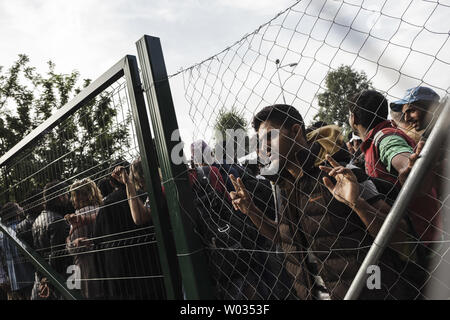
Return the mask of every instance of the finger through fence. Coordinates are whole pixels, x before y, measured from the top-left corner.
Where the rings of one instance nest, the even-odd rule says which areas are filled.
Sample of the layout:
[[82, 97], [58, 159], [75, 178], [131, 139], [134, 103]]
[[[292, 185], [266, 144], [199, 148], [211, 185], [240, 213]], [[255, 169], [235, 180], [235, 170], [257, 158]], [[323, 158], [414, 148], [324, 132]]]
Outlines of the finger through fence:
[[[191, 219], [207, 250], [218, 299], [343, 299], [407, 177], [420, 140], [425, 141], [441, 111], [449, 91], [449, 25], [445, 18], [450, 4], [430, 1], [375, 1], [299, 1], [215, 56], [169, 76], [179, 110], [177, 116], [182, 119], [181, 135], [189, 147], [184, 150], [191, 158], [187, 170], [195, 197], [196, 214]], [[419, 193], [415, 195], [389, 246], [373, 269], [367, 271], [367, 284], [360, 299], [425, 299], [449, 297], [448, 256], [448, 164], [448, 144], [442, 140], [442, 151]], [[244, 136], [234, 135], [239, 128]]]

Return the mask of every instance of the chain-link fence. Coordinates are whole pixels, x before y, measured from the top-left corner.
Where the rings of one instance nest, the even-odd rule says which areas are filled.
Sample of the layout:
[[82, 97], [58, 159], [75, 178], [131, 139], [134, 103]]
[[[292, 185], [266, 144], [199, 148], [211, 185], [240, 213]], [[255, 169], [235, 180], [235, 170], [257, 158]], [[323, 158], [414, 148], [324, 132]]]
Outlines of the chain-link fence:
[[[175, 97], [184, 95], [184, 100], [175, 101], [182, 137], [186, 143], [185, 153], [191, 156], [188, 172], [194, 196], [195, 213], [190, 217], [206, 248], [217, 299], [343, 299], [401, 189], [409, 155], [415, 151], [418, 140], [426, 138], [442, 110], [434, 105], [421, 105], [413, 99], [415, 92], [410, 92], [410, 100], [389, 106], [388, 102], [398, 101], [404, 97], [407, 89], [420, 86], [430, 88], [437, 97], [423, 99], [436, 102], [448, 94], [450, 64], [449, 47], [449, 25], [445, 17], [450, 8], [445, 2], [418, 1], [299, 1], [218, 54], [169, 77], [172, 88], [177, 88]], [[376, 267], [365, 271], [363, 299], [414, 299], [435, 297], [436, 290], [448, 298], [448, 282], [441, 270], [447, 270], [448, 230], [445, 226], [448, 212], [448, 173], [444, 163], [446, 146], [439, 152], [441, 156], [433, 162], [440, 165], [433, 182], [424, 183], [413, 199]], [[334, 196], [327, 187], [336, 182], [346, 188], [354, 178], [358, 181], [363, 210], [342, 197]], [[330, 166], [326, 153], [352, 172], [342, 171], [326, 184], [323, 179], [331, 169], [320, 169], [319, 165]], [[275, 177], [260, 172], [266, 164], [255, 154], [264, 151], [271, 160], [278, 155], [279, 169]], [[401, 108], [410, 102], [423, 111], [424, 123], [415, 125], [412, 113]], [[345, 70], [366, 74], [366, 88], [351, 77]], [[243, 129], [242, 137], [226, 136], [226, 129]], [[371, 290], [365, 282], [370, 275], [377, 290]], [[269, 135], [272, 129], [280, 130], [276, 139]], [[277, 152], [270, 149], [270, 142], [279, 144]], [[380, 285], [376, 283], [378, 271], [381, 275]], [[242, 180], [233, 182], [229, 174]], [[367, 142], [360, 148], [361, 139]]]
[[[34, 299], [85, 297], [95, 299], [159, 299], [184, 297], [190, 299], [393, 299], [448, 298], [448, 187], [448, 108], [447, 99], [450, 69], [448, 16], [450, 4], [428, 1], [299, 1], [215, 56], [169, 76], [166, 72], [159, 39], [146, 36], [137, 43], [143, 87], [134, 60], [127, 56], [125, 66], [106, 73], [86, 97], [75, 99], [0, 159], [3, 244], [7, 252], [4, 264], [8, 274], [21, 274], [9, 270], [29, 268], [24, 279], [9, 279], [17, 292], [23, 283]], [[418, 183], [409, 174], [422, 172]], [[173, 104], [169, 81], [176, 99]], [[143, 100], [146, 93], [149, 115]], [[368, 252], [378, 247], [376, 255]]]
[[[138, 214], [139, 210], [150, 211], [150, 198], [147, 187], [151, 190], [151, 183], [145, 178], [146, 152], [139, 140], [148, 126], [136, 125], [141, 117], [147, 118], [142, 92], [134, 90], [140, 86], [136, 58], [127, 56], [81, 93], [71, 102], [63, 107], [2, 158], [1, 174], [2, 224], [3, 231], [2, 248], [6, 258], [4, 266], [11, 285], [9, 289], [13, 297], [38, 300], [67, 298], [102, 299], [167, 299], [165, 278], [171, 278], [162, 271], [158, 249], [155, 222], [158, 206], [153, 207], [152, 219], [144, 219]], [[113, 179], [114, 168], [118, 174]]]

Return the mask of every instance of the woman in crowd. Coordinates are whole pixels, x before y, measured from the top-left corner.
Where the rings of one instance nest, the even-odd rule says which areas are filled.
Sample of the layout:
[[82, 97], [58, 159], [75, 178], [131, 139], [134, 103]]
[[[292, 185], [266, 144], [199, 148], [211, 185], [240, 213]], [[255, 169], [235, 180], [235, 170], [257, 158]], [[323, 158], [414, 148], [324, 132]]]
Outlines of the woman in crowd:
[[97, 277], [95, 258], [93, 254], [84, 252], [89, 248], [93, 234], [95, 221], [100, 207], [103, 203], [101, 192], [96, 185], [91, 179], [87, 178], [80, 181], [76, 181], [72, 184], [70, 189], [72, 202], [76, 210], [74, 214], [65, 215], [65, 218], [71, 226], [69, 236], [67, 239], [67, 248], [69, 252], [74, 255], [74, 264], [80, 268], [81, 284], [81, 291], [84, 297], [89, 299], [96, 298], [100, 294], [99, 287], [94, 280], [89, 280]]

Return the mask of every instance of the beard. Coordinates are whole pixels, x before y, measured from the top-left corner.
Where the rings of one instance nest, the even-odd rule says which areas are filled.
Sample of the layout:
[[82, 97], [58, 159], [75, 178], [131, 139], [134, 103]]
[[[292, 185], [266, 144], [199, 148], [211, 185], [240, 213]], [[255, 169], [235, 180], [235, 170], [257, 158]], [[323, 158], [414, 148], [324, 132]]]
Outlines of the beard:
[[277, 183], [284, 180], [292, 180], [293, 177], [286, 167], [288, 161], [296, 164], [302, 171], [307, 172], [311, 171], [314, 167], [314, 164], [320, 151], [321, 146], [317, 143], [314, 143], [310, 146], [304, 146], [300, 145], [297, 151], [292, 151], [288, 158], [290, 159], [282, 158], [283, 160], [279, 158], [274, 160], [268, 161], [261, 171], [261, 175], [267, 179], [273, 182]]

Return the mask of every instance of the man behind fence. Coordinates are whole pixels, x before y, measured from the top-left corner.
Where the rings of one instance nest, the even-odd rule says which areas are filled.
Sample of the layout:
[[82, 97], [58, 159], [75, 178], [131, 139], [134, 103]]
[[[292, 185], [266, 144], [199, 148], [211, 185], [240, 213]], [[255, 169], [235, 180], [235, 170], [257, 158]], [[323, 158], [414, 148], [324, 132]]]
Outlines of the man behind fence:
[[[351, 97], [348, 107], [350, 112], [349, 123], [352, 128], [364, 140], [360, 147], [365, 156], [365, 164], [366, 172], [369, 176], [389, 181], [398, 190], [405, 182], [413, 163], [420, 151], [414, 150], [416, 146], [415, 142], [399, 128], [393, 126], [391, 121], [387, 120], [388, 110], [388, 102], [382, 94], [374, 90], [365, 90]], [[419, 193], [415, 195], [408, 209], [411, 220], [419, 239], [427, 244], [440, 239], [442, 230], [436, 191], [432, 184], [431, 175], [428, 176]], [[423, 130], [422, 125], [416, 125], [416, 130]], [[418, 149], [422, 148], [422, 143], [417, 145]]]
[[[68, 193], [68, 186], [65, 182], [57, 181], [53, 181], [45, 185], [43, 196], [44, 196], [44, 211], [37, 217], [32, 226], [32, 234], [35, 249], [40, 251], [41, 254], [49, 260], [49, 263], [53, 270], [62, 276], [66, 275], [67, 267], [72, 264], [72, 257], [67, 256], [65, 249], [65, 243], [70, 231], [69, 225], [65, 222], [64, 217], [66, 214], [74, 212]], [[52, 300], [61, 299], [60, 295], [56, 290], [49, 282], [47, 278], [42, 276], [36, 272], [34, 285], [31, 300], [38, 300], [47, 299]]]
[[[253, 126], [257, 133], [260, 144], [258, 151], [260, 155], [269, 157], [271, 165], [278, 165], [278, 173], [268, 176], [281, 187], [284, 195], [284, 202], [278, 222], [270, 220], [254, 205], [248, 192], [240, 179], [232, 178], [236, 191], [231, 193], [234, 207], [247, 214], [262, 234], [276, 243], [280, 243], [286, 256], [285, 267], [294, 278], [294, 286], [299, 299], [315, 299], [314, 286], [314, 276], [321, 276], [332, 299], [343, 299], [387, 213], [374, 207], [387, 206], [376, 193], [366, 193], [363, 200], [354, 174], [327, 155], [331, 153], [336, 160], [348, 160], [342, 150], [343, 146], [337, 144], [340, 134], [328, 127], [318, 129], [329, 133], [324, 144], [317, 139], [307, 140], [302, 117], [294, 107], [287, 105], [273, 105], [263, 109], [253, 118]], [[368, 286], [360, 295], [360, 299], [412, 299], [420, 295], [413, 281], [407, 282], [399, 270], [408, 270], [409, 261], [401, 260], [391, 245], [380, 258], [381, 282], [377, 289], [371, 290]], [[344, 197], [337, 197], [332, 185], [334, 180], [322, 180], [327, 176], [326, 172], [338, 179], [338, 175], [345, 174], [345, 179], [340, 179], [339, 187], [344, 191]], [[393, 241], [399, 241], [407, 231], [407, 227], [403, 221]], [[313, 253], [317, 259], [316, 269], [308, 263], [308, 253]], [[327, 160], [336, 169], [333, 173], [331, 169], [321, 170], [320, 164], [325, 164]]]

